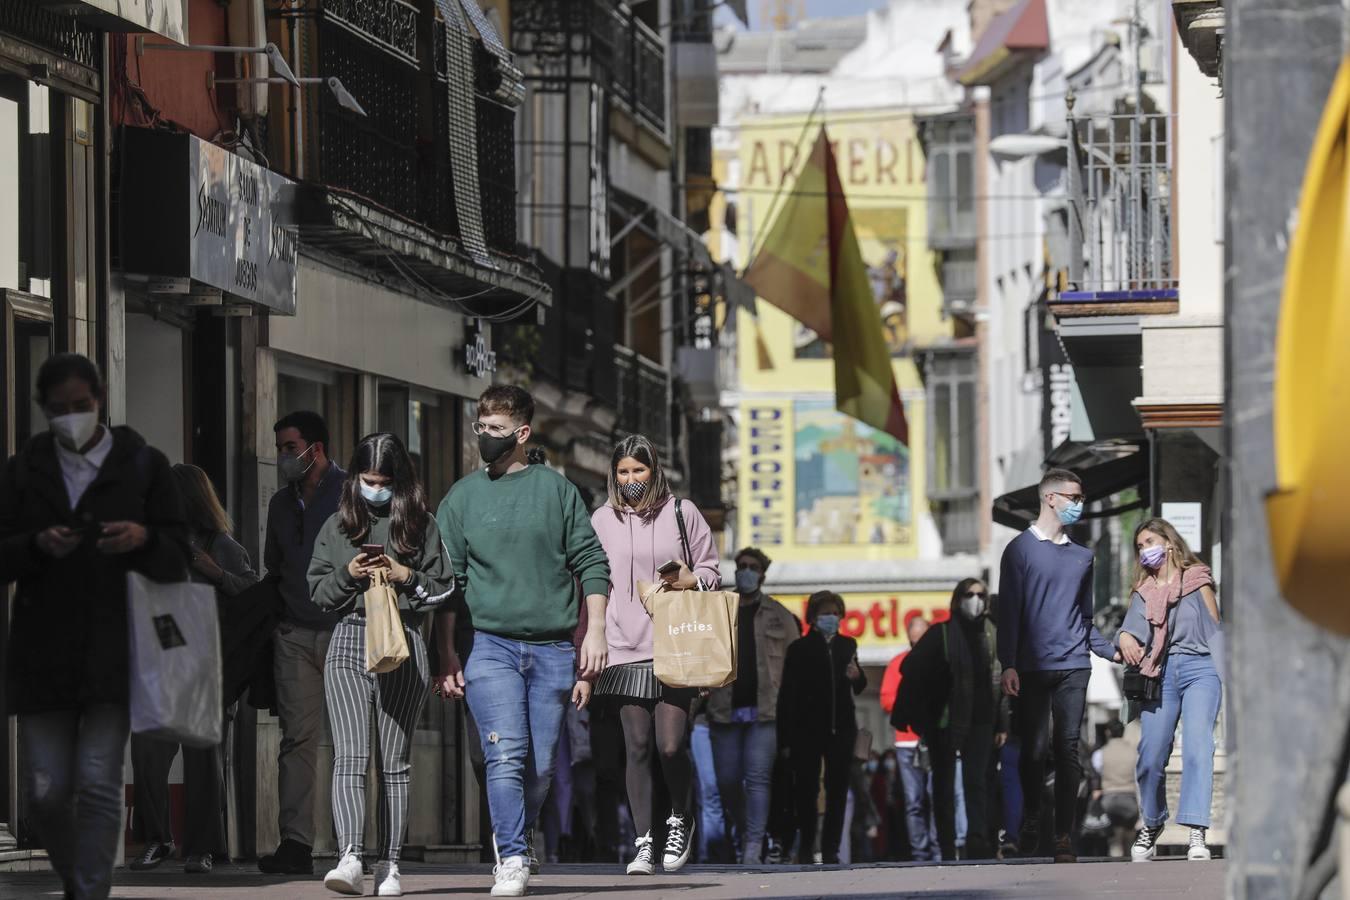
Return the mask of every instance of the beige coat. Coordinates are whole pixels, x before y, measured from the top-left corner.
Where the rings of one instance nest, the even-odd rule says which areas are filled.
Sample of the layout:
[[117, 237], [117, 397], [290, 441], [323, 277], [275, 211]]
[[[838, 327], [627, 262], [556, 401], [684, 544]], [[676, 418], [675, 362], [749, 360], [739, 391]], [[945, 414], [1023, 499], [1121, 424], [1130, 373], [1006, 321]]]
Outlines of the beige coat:
[[[755, 617], [754, 627], [758, 676], [758, 722], [772, 722], [776, 720], [778, 695], [782, 680], [783, 667], [788, 645], [800, 637], [797, 620], [783, 605], [770, 596], [761, 594], [760, 605]], [[706, 702], [706, 710], [709, 721], [718, 724], [729, 724], [732, 720], [733, 687], [729, 685], [712, 691]]]

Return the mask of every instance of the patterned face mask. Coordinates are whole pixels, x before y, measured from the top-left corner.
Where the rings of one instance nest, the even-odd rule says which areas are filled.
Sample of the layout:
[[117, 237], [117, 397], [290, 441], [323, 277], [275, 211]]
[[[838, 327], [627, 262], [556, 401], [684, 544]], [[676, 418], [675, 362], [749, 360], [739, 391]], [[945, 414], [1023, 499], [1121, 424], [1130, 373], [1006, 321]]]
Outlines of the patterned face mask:
[[622, 496], [629, 505], [634, 506], [641, 502], [646, 492], [647, 486], [646, 482], [630, 481], [619, 486], [619, 491]]

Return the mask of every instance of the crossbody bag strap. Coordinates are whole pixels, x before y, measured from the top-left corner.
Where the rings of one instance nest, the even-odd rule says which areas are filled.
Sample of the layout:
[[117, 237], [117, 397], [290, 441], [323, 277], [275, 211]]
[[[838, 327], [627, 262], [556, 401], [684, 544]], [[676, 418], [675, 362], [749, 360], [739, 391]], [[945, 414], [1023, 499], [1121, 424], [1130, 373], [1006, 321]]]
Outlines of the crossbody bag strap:
[[[682, 499], [676, 497], [675, 502], [675, 515], [680, 537], [681, 545], [685, 564], [693, 571], [693, 564], [686, 524], [682, 510]], [[700, 577], [698, 586], [701, 591], [706, 587]]]

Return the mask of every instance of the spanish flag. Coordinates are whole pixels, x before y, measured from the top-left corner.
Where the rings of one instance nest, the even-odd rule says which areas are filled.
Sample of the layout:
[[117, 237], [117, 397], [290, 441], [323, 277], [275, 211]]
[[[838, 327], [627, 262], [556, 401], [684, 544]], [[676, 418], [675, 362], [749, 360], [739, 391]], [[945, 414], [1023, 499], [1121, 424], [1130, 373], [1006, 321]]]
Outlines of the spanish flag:
[[761, 298], [797, 319], [834, 347], [836, 406], [843, 413], [890, 434], [908, 447], [908, 427], [868, 275], [856, 236], [826, 129], [822, 127], [813, 149], [762, 246], [742, 278]]

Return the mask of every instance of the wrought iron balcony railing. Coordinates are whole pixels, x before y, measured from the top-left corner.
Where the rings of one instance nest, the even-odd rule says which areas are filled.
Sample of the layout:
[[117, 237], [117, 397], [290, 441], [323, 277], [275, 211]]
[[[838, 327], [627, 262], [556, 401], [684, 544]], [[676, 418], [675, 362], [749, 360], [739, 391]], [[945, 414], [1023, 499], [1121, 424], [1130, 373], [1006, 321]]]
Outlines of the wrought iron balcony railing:
[[1159, 300], [1176, 298], [1177, 279], [1172, 254], [1171, 196], [1173, 167], [1170, 116], [1166, 114], [1116, 115], [1074, 118], [1070, 109], [1070, 156], [1068, 174], [1070, 202], [1070, 291], [1061, 292], [1060, 300]]
[[[329, 91], [316, 91], [307, 98], [304, 133], [304, 179], [351, 195], [437, 233], [458, 239], [472, 253], [476, 245], [501, 254], [517, 255], [514, 126], [520, 81], [503, 49], [475, 38], [471, 55], [456, 56], [454, 45], [448, 47], [446, 22], [409, 0], [311, 0], [298, 10], [278, 14], [295, 20], [301, 31], [301, 65], [306, 72], [338, 77], [366, 111], [365, 117], [341, 106]], [[456, 192], [456, 164], [479, 199], [466, 218], [465, 196]], [[452, 84], [462, 93], [452, 97]], [[474, 236], [481, 219], [481, 236]]]
[[671, 416], [669, 373], [658, 364], [626, 347], [614, 346], [614, 352], [618, 391], [618, 406], [619, 416], [616, 428], [622, 434], [643, 434], [651, 440], [666, 458], [670, 458]]

